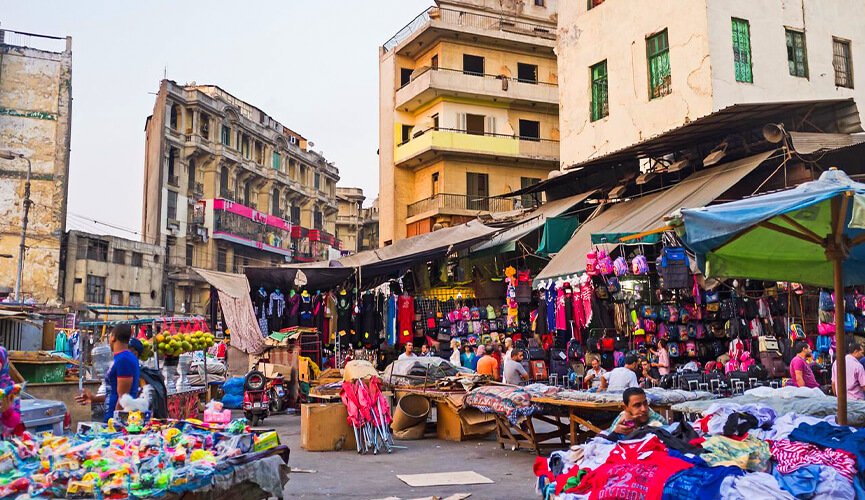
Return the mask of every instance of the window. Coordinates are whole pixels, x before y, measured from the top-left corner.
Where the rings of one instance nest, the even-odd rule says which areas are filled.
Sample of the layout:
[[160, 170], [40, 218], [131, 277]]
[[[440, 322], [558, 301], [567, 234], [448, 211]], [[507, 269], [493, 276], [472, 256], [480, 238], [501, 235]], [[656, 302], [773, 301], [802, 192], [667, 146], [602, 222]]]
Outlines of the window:
[[109, 301], [110, 305], [123, 305], [123, 292], [119, 290], [110, 290], [110, 297]]
[[[523, 194], [520, 199], [522, 208], [530, 208], [536, 206], [535, 197], [531, 194]], [[521, 177], [521, 189], [524, 189], [539, 183], [542, 180], [539, 178]]]
[[194, 245], [190, 244], [187, 244], [186, 247], [185, 252], [186, 250], [185, 257], [185, 265], [188, 266], [193, 266], [194, 249]]
[[481, 115], [469, 114], [465, 114], [465, 125], [464, 129], [468, 134], [479, 135], [484, 135], [485, 131], [485, 116]]
[[431, 61], [431, 68], [436, 71], [439, 67], [439, 57], [437, 54], [432, 56]]
[[[132, 252], [131, 257], [131, 265], [135, 267], [142, 267], [143, 263], [143, 254], [138, 252]], [[154, 256], [157, 257], [158, 259], [158, 256]], [[158, 262], [158, 260], [155, 261]]]
[[320, 190], [321, 186], [321, 178], [320, 173], [316, 172], [314, 174], [314, 189], [319, 190]]
[[179, 108], [177, 104], [172, 104], [170, 108], [170, 113], [169, 126], [173, 129], [177, 130], [178, 126], [178, 120]]
[[247, 206], [252, 207], [253, 203], [251, 187], [251, 183], [246, 183], [243, 187], [243, 204]]
[[249, 138], [245, 136], [242, 136], [241, 143], [241, 147], [242, 153], [244, 158], [249, 159], [250, 159], [250, 147]]
[[129, 295], [129, 301], [128, 305], [134, 307], [141, 307], [141, 294], [137, 292], [130, 292]]
[[301, 215], [301, 210], [299, 206], [291, 206], [290, 211], [291, 223], [296, 225], [300, 225]]
[[167, 218], [171, 220], [177, 220], [177, 192], [173, 191], [167, 191]]
[[597, 121], [609, 115], [608, 86], [607, 61], [605, 60], [590, 67], [592, 100], [591, 101], [591, 121]]
[[114, 249], [113, 254], [113, 258], [112, 262], [116, 264], [125, 265], [125, 260], [126, 254], [124, 250], [118, 249]]
[[314, 211], [313, 215], [314, 229], [316, 229], [321, 230], [323, 225], [322, 214], [320, 210], [316, 208]]
[[209, 136], [210, 118], [208, 114], [202, 113], [200, 116], [200, 134], [204, 140], [209, 140]]
[[85, 301], [92, 303], [103, 303], [105, 299], [105, 278], [98, 276], [88, 275], [87, 278], [86, 292]]
[[467, 209], [474, 210], [489, 210], [489, 187], [488, 174], [467, 172]]
[[439, 127], [439, 114], [437, 113], [432, 115], [433, 129], [438, 131]]
[[434, 172], [431, 177], [431, 190], [432, 196], [436, 196], [439, 192], [439, 172]]
[[537, 6], [544, 7], [545, 5], [545, 0], [534, 0], [534, 5]]
[[732, 40], [734, 63], [734, 68], [736, 81], [740, 82], [753, 83], [750, 38], [750, 29], [748, 20], [732, 18]]
[[478, 76], [484, 76], [484, 58], [480, 56], [476, 56], [467, 54], [463, 54], [463, 72], [466, 74]]
[[230, 146], [230, 130], [229, 126], [223, 124], [221, 127], [221, 134], [220, 139], [222, 144], [226, 146]]
[[517, 64], [518, 81], [525, 83], [529, 83], [536, 84], [538, 81], [538, 66], [536, 65], [521, 63]]
[[274, 188], [271, 197], [271, 215], [278, 217], [282, 217], [280, 210], [280, 205], [279, 201], [280, 195], [278, 188]]
[[272, 154], [272, 167], [277, 170], [280, 170], [281, 166], [281, 156], [278, 152], [274, 151]]
[[107, 262], [108, 258], [108, 242], [103, 240], [95, 239], [88, 239], [87, 255], [87, 259], [96, 261]]
[[226, 272], [227, 268], [227, 252], [225, 248], [217, 248], [217, 270], [221, 272]]
[[668, 95], [671, 91], [671, 72], [669, 55], [668, 32], [666, 29], [661, 32], [647, 38], [647, 59], [650, 85], [649, 94], [649, 98], [652, 99]]
[[169, 149], [168, 162], [168, 184], [174, 186], [178, 186], [178, 181], [175, 168], [177, 153], [177, 149], [173, 147]]
[[808, 78], [807, 56], [806, 51], [805, 36], [804, 32], [786, 29], [786, 38], [788, 61], [788, 66], [790, 75], [798, 77]]
[[587, 0], [587, 10], [590, 10], [600, 5], [605, 1], [603, 0]]
[[413, 70], [409, 68], [400, 68], [400, 88], [410, 83]]
[[188, 187], [191, 192], [195, 189], [196, 177], [196, 163], [194, 158], [190, 158], [187, 169], [188, 177]]
[[88, 239], [86, 238], [79, 237], [77, 241], [76, 255], [76, 259], [81, 260], [87, 258], [88, 244]]
[[836, 86], [848, 88], [853, 88], [852, 60], [851, 57], [851, 46], [850, 41], [836, 38], [833, 38], [833, 66], [835, 74], [835, 82]]
[[525, 140], [540, 141], [540, 125], [539, 121], [527, 120], [519, 119], [519, 134], [521, 140]]
[[401, 128], [401, 143], [399, 144], [404, 144], [408, 142], [410, 140], [412, 127], [411, 125], [402, 125]]

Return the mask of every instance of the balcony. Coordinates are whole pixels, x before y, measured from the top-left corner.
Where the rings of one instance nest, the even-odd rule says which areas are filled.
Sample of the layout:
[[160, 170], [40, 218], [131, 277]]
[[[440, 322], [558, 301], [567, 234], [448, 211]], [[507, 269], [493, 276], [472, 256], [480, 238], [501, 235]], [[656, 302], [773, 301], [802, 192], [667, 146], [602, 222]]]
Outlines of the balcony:
[[471, 134], [462, 130], [438, 128], [432, 128], [421, 132], [409, 141], [396, 146], [394, 156], [394, 164], [401, 167], [418, 166], [428, 163], [443, 154], [469, 155], [474, 156], [478, 155], [501, 159], [506, 158], [529, 160], [536, 164], [547, 163], [550, 168], [559, 167], [559, 142], [554, 140], [530, 138], [499, 134]]
[[481, 198], [469, 195], [441, 193], [408, 205], [407, 209], [407, 223], [413, 222], [413, 218], [421, 219], [437, 215], [457, 215], [474, 216], [483, 212], [506, 212], [515, 209], [513, 200], [498, 198]]
[[446, 8], [432, 7], [423, 12], [410, 22], [382, 45], [383, 52], [393, 52], [407, 56], [416, 55], [423, 48], [430, 47], [437, 38], [445, 37], [452, 38], [457, 34], [461, 34], [467, 39], [469, 35], [478, 42], [497, 45], [502, 48], [512, 45], [517, 46], [533, 45], [541, 49], [542, 53], [552, 55], [556, 42], [556, 26], [554, 20], [549, 24], [527, 22], [511, 16], [481, 14]]
[[470, 95], [478, 99], [508, 103], [517, 102], [533, 105], [537, 111], [558, 112], [558, 89], [556, 83], [524, 81], [499, 75], [484, 75], [464, 73], [462, 70], [426, 67], [412, 74], [411, 81], [398, 90], [395, 97], [396, 107], [399, 111], [414, 112], [440, 95], [461, 96]]
[[191, 187], [189, 191], [190, 199], [199, 200], [204, 197], [204, 187], [203, 183], [195, 182]]
[[177, 175], [169, 175], [167, 179], [167, 184], [170, 186], [174, 187], [179, 188], [180, 184], [179, 183], [179, 176]]

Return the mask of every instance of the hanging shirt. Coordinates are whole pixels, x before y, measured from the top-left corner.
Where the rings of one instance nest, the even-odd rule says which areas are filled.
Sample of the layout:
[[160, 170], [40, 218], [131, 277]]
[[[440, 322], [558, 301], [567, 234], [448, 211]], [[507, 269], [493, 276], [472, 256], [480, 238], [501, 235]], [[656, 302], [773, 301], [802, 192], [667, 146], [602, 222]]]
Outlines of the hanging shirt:
[[398, 330], [397, 335], [399, 343], [401, 346], [412, 341], [413, 335], [413, 324], [415, 315], [414, 306], [414, 299], [410, 296], [402, 295], [397, 300], [398, 313], [397, 316]]
[[556, 319], [555, 325], [555, 329], [560, 330], [567, 330], [567, 321], [565, 312], [566, 302], [566, 298], [565, 293], [563, 289], [558, 289], [557, 291], [555, 319]]
[[390, 295], [387, 299], [387, 312], [386, 333], [388, 341], [388, 344], [392, 346], [396, 344], [397, 338], [396, 332], [397, 330], [396, 322], [397, 310], [397, 300], [396, 295]]
[[547, 331], [551, 333], [555, 331], [557, 327], [556, 324], [556, 313], [557, 293], [555, 283], [551, 282], [544, 293], [544, 304], [546, 307], [546, 313]]

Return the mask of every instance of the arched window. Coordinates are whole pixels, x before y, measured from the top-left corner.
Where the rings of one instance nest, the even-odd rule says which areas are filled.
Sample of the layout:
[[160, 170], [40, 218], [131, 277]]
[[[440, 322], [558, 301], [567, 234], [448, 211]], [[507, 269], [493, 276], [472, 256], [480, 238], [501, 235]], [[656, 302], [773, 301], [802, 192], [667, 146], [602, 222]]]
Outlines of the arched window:
[[170, 120], [169, 124], [172, 129], [178, 129], [178, 122], [179, 106], [176, 104], [172, 104], [170, 110]]
[[220, 173], [220, 196], [224, 198], [229, 197], [229, 172], [227, 166], [222, 166]]

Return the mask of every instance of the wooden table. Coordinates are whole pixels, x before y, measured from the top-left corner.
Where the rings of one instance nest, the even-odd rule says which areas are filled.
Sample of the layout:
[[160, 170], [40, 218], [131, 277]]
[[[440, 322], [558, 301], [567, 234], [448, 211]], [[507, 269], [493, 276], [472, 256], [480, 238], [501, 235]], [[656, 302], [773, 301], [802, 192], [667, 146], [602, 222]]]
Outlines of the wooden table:
[[[567, 412], [569, 425], [569, 436], [571, 445], [578, 444], [578, 437], [583, 437], [587, 439], [603, 432], [610, 424], [615, 417], [609, 419], [609, 413], [618, 413], [624, 408], [621, 402], [601, 402], [583, 401], [563, 400], [546, 397], [533, 397], [532, 402]], [[585, 432], [581, 427], [588, 429]]]
[[[509, 444], [511, 450], [515, 451], [524, 446], [535, 451], [536, 455], [541, 455], [541, 448], [545, 446], [552, 446], [563, 449], [566, 445], [565, 439], [569, 429], [568, 424], [560, 421], [558, 416], [550, 416], [538, 414], [528, 416], [516, 425], [512, 425], [504, 415], [495, 414], [497, 441], [502, 449]], [[547, 423], [557, 427], [552, 431], [541, 433], [536, 432], [534, 425], [535, 420]], [[555, 439], [555, 442], [547, 442]]]

